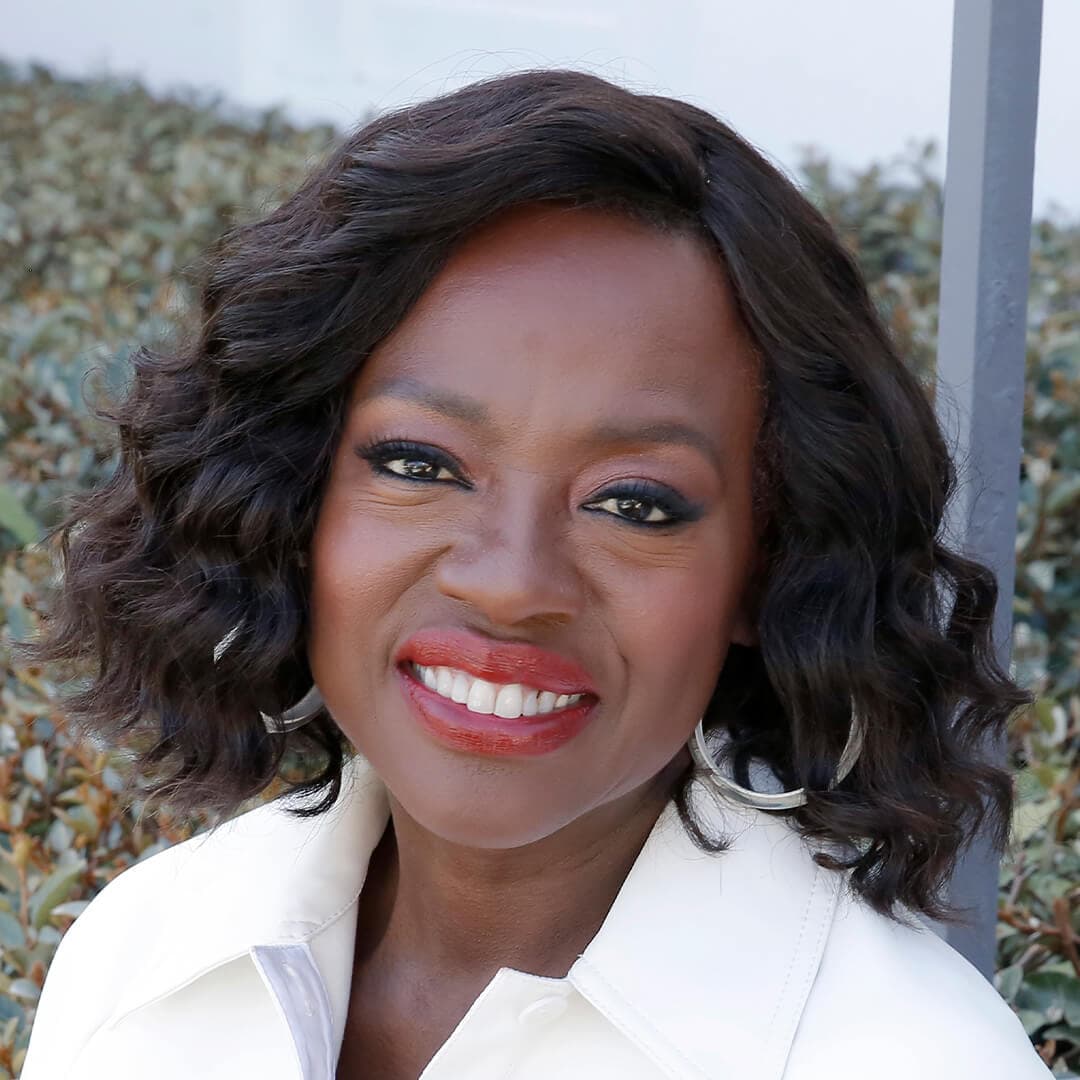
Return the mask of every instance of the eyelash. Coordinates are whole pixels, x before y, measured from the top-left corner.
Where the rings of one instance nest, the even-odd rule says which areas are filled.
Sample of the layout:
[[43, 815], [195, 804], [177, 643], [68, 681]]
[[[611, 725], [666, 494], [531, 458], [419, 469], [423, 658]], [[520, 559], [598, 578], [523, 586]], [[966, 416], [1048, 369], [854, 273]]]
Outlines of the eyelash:
[[[645, 522], [599, 510], [590, 512], [604, 513], [630, 525], [648, 529], [669, 529], [686, 522], [697, 520], [701, 515], [700, 509], [673, 493], [641, 480], [633, 480], [608, 489], [592, 500], [591, 504], [612, 500], [637, 500], [649, 502], [669, 516], [669, 520], [661, 522]], [[444, 483], [448, 481], [427, 477], [407, 476], [386, 468], [387, 462], [404, 459], [425, 462], [457, 473], [456, 463], [448, 455], [434, 447], [402, 439], [369, 442], [356, 447], [356, 453], [369, 464], [376, 474], [411, 483]], [[466, 488], [472, 486], [458, 480]]]

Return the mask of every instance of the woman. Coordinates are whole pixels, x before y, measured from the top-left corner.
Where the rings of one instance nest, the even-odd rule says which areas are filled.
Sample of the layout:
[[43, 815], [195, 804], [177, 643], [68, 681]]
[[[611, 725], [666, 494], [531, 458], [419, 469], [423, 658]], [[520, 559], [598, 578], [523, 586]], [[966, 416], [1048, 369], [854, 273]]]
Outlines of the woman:
[[174, 808], [233, 811], [270, 784], [288, 747], [322, 766], [314, 780], [127, 870], [98, 895], [64, 938], [46, 982], [23, 1076], [28, 1080], [64, 1077], [694, 1078], [1033, 1078], [1049, 1075], [1011, 1011], [976, 970], [918, 920], [959, 918], [940, 893], [964, 843], [980, 825], [1003, 845], [1011, 807], [1010, 775], [978, 759], [977, 745], [1030, 698], [996, 666], [990, 640], [996, 581], [937, 537], [955, 473], [923, 390], [898, 357], [853, 261], [823, 218], [779, 172], [719, 120], [682, 102], [631, 93], [585, 73], [539, 71], [498, 78], [382, 117], [359, 129], [274, 213], [227, 236], [206, 274], [199, 337], [176, 355], [136, 354], [134, 384], [114, 414], [124, 452], [116, 476], [72, 513], [63, 591], [37, 659], [97, 655], [97, 679], [71, 700], [71, 713], [104, 738], [149, 727], [156, 741], [139, 762]]

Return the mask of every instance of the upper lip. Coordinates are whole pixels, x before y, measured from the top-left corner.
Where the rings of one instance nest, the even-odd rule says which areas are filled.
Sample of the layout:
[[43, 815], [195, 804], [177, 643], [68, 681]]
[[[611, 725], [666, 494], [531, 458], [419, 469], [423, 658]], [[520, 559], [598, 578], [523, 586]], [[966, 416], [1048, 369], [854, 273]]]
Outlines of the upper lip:
[[564, 694], [583, 693], [595, 694], [591, 677], [583, 667], [570, 658], [529, 643], [497, 641], [460, 628], [426, 628], [410, 636], [399, 649], [395, 658], [397, 665], [410, 660], [424, 666], [446, 666], [461, 670], [492, 683], [521, 683], [539, 690], [548, 690]]

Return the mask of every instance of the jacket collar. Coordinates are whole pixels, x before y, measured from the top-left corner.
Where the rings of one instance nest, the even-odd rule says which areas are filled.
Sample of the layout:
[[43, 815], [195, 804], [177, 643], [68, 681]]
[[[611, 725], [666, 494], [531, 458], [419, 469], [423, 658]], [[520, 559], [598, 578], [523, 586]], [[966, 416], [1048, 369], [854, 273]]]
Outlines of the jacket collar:
[[[841, 876], [817, 866], [807, 845], [785, 821], [763, 812], [736, 807], [696, 784], [692, 796], [699, 817], [733, 841], [728, 851], [710, 856], [692, 845], [671, 802], [661, 814], [598, 933], [571, 968], [567, 978], [588, 1000], [658, 1063], [678, 1076], [709, 1078], [740, 1075], [779, 1080], [825, 946], [839, 894]], [[305, 819], [286, 814], [280, 801], [265, 803], [174, 848], [170, 881], [158, 894], [169, 898], [162, 920], [168, 928], [149, 952], [143, 969], [130, 980], [110, 1019], [110, 1025], [257, 946], [306, 943], [319, 933], [333, 937], [323, 973], [339, 1039], [348, 1002], [356, 923], [350, 911], [360, 892], [370, 857], [390, 816], [385, 788], [368, 763], [359, 755], [345, 765], [340, 797], [328, 813]]]
[[631, 870], [602, 927], [568, 974], [577, 987], [613, 1020], [630, 1012], [639, 1019], [634, 1031], [626, 1032], [674, 1076], [707, 1078], [742, 1076], [776, 1080], [783, 1074], [791, 1044], [825, 948], [839, 896], [840, 877], [818, 866], [799, 835], [783, 820], [764, 812], [733, 806], [698, 783], [691, 794], [699, 818], [732, 841], [728, 850], [713, 856], [695, 847], [681, 824], [674, 803], [669, 803]]

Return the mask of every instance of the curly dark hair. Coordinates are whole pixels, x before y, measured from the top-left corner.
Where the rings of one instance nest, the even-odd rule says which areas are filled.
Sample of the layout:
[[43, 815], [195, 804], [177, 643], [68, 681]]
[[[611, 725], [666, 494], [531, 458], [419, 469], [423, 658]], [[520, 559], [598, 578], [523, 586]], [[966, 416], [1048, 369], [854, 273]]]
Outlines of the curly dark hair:
[[[692, 230], [716, 251], [762, 363], [766, 406], [755, 454], [761, 559], [754, 590], [759, 647], [732, 645], [706, 714], [707, 730], [726, 729], [736, 778], [748, 785], [748, 762], [763, 759], [787, 787], [806, 787], [808, 803], [786, 814], [804, 838], [826, 842], [814, 857], [829, 869], [850, 870], [850, 884], [878, 912], [894, 918], [897, 903], [947, 923], [960, 916], [941, 894], [965, 846], [982, 830], [1000, 850], [1007, 844], [1014, 792], [1009, 772], [985, 760], [986, 742], [1002, 735], [1013, 710], [1033, 700], [999, 667], [991, 637], [998, 585], [990, 569], [946, 546], [938, 535], [957, 476], [927, 393], [898, 354], [854, 259], [823, 215], [780, 171], [717, 117], [677, 99], [634, 93], [587, 73], [545, 69], [497, 77], [381, 116], [349, 133], [283, 204], [259, 220], [232, 228], [211, 248], [200, 271], [201, 319], [170, 348], [134, 352], [132, 381], [116, 401], [91, 407], [119, 433], [119, 467], [99, 489], [79, 494], [47, 540], [60, 536], [63, 570], [41, 640], [22, 646], [33, 661], [89, 661], [97, 673], [63, 702], [74, 723], [105, 742], [138, 732], [148, 735], [134, 764], [177, 809], [231, 813], [278, 777], [286, 749], [320, 766], [283, 793], [324, 795], [293, 814], [323, 814], [339, 798], [342, 767], [353, 750], [326, 710], [293, 733], [269, 733], [257, 712], [279, 713], [312, 685], [304, 649], [309, 598], [304, 561], [352, 381], [373, 349], [400, 321], [462, 238], [493, 214], [540, 200], [610, 208], [665, 228]], [[852, 700], [865, 725], [863, 753], [842, 783], [828, 788], [849, 729]], [[672, 790], [684, 824], [705, 850], [725, 850], [694, 821], [688, 768]], [[245, 629], [215, 667], [212, 647], [240, 621]]]

